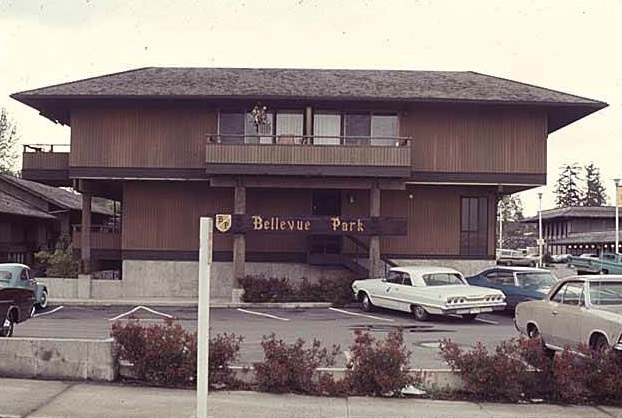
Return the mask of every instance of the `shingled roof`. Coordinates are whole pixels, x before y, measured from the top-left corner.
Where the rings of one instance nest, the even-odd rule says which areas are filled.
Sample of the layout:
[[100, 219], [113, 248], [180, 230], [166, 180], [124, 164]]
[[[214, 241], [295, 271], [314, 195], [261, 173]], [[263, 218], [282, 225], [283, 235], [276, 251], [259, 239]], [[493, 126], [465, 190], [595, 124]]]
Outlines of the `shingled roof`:
[[[615, 206], [582, 207], [573, 206], [571, 207], [555, 208], [553, 209], [543, 210], [541, 216], [543, 220], [570, 218], [611, 218], [615, 219]], [[524, 219], [523, 222], [533, 223], [539, 221], [539, 216], [535, 216]]]
[[21, 200], [17, 199], [5, 192], [0, 191], [0, 213], [14, 215], [46, 219], [56, 219], [54, 215], [49, 214]]
[[78, 100], [145, 99], [189, 99], [210, 100], [227, 99], [266, 100], [285, 99], [325, 101], [346, 100], [420, 102], [473, 102], [480, 103], [546, 106], [549, 110], [551, 132], [604, 107], [606, 103], [514, 81], [473, 72], [372, 70], [292, 69], [208, 68], [173, 68], [149, 67], [26, 91], [10, 95], [15, 99], [39, 110], [44, 116], [69, 125], [68, 111], [71, 103]]
[[[82, 195], [56, 187], [54, 187], [4, 174], [0, 174], [0, 181], [4, 181], [30, 193], [60, 208], [72, 210], [82, 210]], [[107, 215], [114, 214], [109, 209], [93, 200], [91, 212]], [[4, 193], [3, 197], [8, 194]]]

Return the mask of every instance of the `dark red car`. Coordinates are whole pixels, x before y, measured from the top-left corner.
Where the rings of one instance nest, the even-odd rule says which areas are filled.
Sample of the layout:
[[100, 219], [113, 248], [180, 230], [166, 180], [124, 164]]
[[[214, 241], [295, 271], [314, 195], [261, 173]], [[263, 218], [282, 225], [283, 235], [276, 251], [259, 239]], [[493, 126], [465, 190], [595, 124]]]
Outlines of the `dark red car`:
[[12, 337], [15, 324], [22, 322], [30, 318], [34, 312], [34, 306], [36, 299], [32, 284], [33, 278], [29, 272], [29, 268], [23, 264], [13, 263], [4, 263], [0, 265], [0, 337]]

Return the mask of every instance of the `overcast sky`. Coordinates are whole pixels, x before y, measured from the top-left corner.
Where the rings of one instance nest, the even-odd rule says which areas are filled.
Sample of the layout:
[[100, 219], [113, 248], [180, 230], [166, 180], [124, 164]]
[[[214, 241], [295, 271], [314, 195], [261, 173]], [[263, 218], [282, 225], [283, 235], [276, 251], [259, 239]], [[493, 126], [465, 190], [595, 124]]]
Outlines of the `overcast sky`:
[[521, 193], [526, 215], [535, 215], [538, 209], [537, 192], [543, 192], [542, 209], [554, 207], [553, 187], [563, 165], [577, 163], [582, 166], [593, 163], [598, 167], [611, 204], [614, 196], [613, 178], [622, 178], [622, 0], [504, 0], [405, 1], [321, 0], [200, 1], [196, 0], [0, 0], [0, 106], [5, 107], [16, 124], [23, 143], [69, 143], [69, 128], [53, 124], [36, 111], [9, 98], [15, 92], [146, 66], [259, 67], [436, 70], [469, 70], [519, 81], [606, 102], [608, 107], [550, 135], [548, 141], [548, 186]]

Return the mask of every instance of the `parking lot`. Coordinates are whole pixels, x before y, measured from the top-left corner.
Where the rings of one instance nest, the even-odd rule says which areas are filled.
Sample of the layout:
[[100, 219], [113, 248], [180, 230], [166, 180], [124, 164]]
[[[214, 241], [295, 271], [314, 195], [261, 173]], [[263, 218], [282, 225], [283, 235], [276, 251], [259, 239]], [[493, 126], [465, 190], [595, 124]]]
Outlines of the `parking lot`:
[[[262, 338], [273, 333], [280, 339], [290, 343], [301, 337], [309, 344], [317, 338], [325, 348], [337, 343], [343, 352], [353, 343], [355, 330], [367, 331], [379, 339], [384, 338], [389, 330], [400, 327], [403, 331], [406, 345], [412, 353], [411, 360], [412, 367], [431, 368], [447, 368], [446, 363], [439, 357], [438, 340], [448, 338], [467, 348], [479, 340], [491, 349], [501, 342], [518, 336], [509, 314], [482, 314], [474, 321], [468, 322], [459, 317], [433, 317], [430, 321], [417, 322], [408, 314], [391, 311], [377, 310], [372, 313], [364, 313], [356, 307], [343, 308], [283, 309], [272, 308], [256, 309], [233, 308], [225, 309], [211, 309], [210, 316], [211, 335], [227, 333], [244, 337], [238, 365], [248, 365], [263, 359]], [[111, 324], [115, 321], [123, 321], [132, 316], [140, 319], [146, 323], [160, 323], [167, 317], [177, 320], [188, 330], [195, 331], [197, 326], [197, 308], [148, 306], [78, 307], [50, 306], [46, 311], [40, 312], [33, 318], [16, 326], [15, 337], [38, 337], [104, 339], [109, 337]], [[345, 365], [345, 354], [337, 359], [338, 366]]]

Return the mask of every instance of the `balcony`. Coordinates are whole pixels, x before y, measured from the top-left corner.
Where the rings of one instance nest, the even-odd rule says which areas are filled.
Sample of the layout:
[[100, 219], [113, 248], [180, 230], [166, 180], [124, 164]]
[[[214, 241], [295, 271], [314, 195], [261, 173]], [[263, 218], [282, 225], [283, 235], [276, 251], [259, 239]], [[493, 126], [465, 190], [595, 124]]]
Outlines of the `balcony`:
[[[121, 232], [118, 228], [105, 225], [93, 225], [90, 230], [91, 248], [92, 259], [119, 259], [121, 255], [121, 243], [122, 241]], [[72, 225], [72, 243], [74, 250], [79, 250], [82, 248], [81, 237], [81, 225]]]
[[55, 144], [37, 144], [33, 145], [23, 145], [22, 177], [27, 180], [35, 181], [53, 186], [71, 186], [71, 181], [69, 177], [69, 144], [53, 145]]
[[206, 173], [216, 175], [236, 175], [240, 174], [259, 175], [322, 176], [409, 178], [411, 170], [411, 150], [409, 138], [346, 137], [306, 137], [286, 135], [275, 136], [271, 135], [254, 136], [210, 135], [206, 145]]

